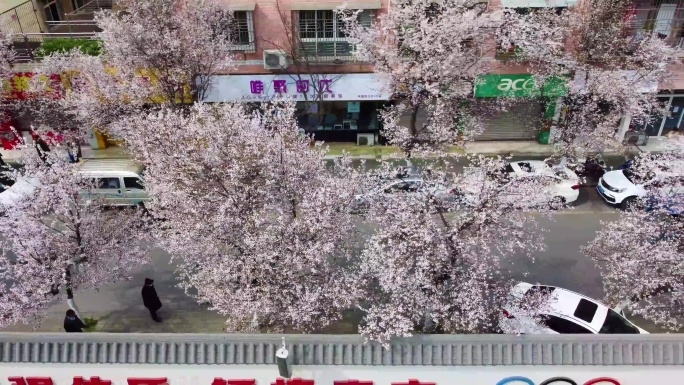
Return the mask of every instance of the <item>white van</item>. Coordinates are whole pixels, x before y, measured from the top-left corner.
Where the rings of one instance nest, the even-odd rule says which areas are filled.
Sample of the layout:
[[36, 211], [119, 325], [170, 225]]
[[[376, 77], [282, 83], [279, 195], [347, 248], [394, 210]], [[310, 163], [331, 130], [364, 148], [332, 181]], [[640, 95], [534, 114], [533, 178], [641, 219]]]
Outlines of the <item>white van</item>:
[[81, 197], [85, 200], [96, 198], [104, 198], [108, 204], [116, 206], [125, 206], [136, 205], [149, 200], [149, 196], [145, 190], [142, 178], [144, 166], [127, 159], [101, 159], [103, 160], [90, 159], [81, 163], [78, 168], [77, 174], [83, 178], [95, 180], [96, 188], [91, 191], [81, 193]]

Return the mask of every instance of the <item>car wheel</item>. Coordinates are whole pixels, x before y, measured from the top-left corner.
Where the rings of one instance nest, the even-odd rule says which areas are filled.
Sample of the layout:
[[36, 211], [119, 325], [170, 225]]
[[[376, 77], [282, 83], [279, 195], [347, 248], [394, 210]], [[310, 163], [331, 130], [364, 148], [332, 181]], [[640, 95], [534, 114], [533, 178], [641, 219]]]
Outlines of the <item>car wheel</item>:
[[626, 210], [635, 209], [637, 205], [637, 202], [636, 197], [633, 196], [625, 198], [620, 205], [622, 210]]
[[553, 198], [551, 202], [551, 207], [554, 209], [558, 209], [563, 208], [566, 204], [566, 200], [564, 197], [560, 196], [557, 196]]

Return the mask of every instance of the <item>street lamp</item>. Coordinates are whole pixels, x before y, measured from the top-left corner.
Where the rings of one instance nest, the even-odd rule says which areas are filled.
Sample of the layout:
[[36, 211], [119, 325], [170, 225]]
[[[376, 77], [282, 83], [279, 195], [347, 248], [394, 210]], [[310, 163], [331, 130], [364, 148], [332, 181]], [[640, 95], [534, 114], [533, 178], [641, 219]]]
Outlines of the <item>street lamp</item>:
[[276, 360], [280, 376], [287, 379], [291, 378], [292, 373], [291, 366], [287, 359], [289, 354], [288, 350], [286, 349], [285, 340], [284, 336], [282, 339], [282, 343], [281, 347], [277, 350], [276, 355]]

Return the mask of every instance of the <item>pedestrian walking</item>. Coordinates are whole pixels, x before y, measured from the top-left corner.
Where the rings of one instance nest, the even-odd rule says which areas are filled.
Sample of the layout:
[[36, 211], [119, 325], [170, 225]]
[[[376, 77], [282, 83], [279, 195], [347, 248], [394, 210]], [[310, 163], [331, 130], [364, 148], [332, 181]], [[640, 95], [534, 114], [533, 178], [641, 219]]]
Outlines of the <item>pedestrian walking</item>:
[[66, 147], [67, 149], [67, 153], [69, 160], [70, 163], [78, 163], [82, 157], [81, 145], [80, 144], [77, 140], [73, 140], [69, 142], [68, 143]]
[[157, 322], [162, 322], [162, 320], [156, 313], [162, 306], [161, 302], [157, 294], [156, 290], [154, 286], [154, 280], [150, 278], [145, 278], [145, 283], [142, 289], [142, 294], [143, 302], [144, 306], [148, 309], [153, 320]]
[[64, 321], [64, 328], [66, 332], [83, 332], [82, 328], [85, 328], [85, 324], [80, 320], [73, 309], [68, 309]]
[[40, 136], [36, 134], [32, 134], [33, 139], [34, 141], [34, 145], [37, 151], [40, 158], [43, 162], [47, 162], [48, 154], [50, 151], [50, 149], [48, 145]]

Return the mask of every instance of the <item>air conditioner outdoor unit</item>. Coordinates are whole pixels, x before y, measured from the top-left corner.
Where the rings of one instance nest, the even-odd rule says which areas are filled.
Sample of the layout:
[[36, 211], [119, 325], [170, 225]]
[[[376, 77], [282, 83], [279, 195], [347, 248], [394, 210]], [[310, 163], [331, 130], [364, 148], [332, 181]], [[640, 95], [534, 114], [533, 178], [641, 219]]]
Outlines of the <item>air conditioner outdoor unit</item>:
[[268, 70], [274, 70], [283, 69], [287, 67], [287, 57], [284, 51], [280, 50], [263, 50], [263, 58], [264, 68]]
[[362, 134], [357, 134], [357, 145], [362, 146], [371, 146], [375, 145], [375, 135], [372, 133], [366, 133]]

